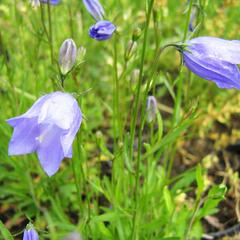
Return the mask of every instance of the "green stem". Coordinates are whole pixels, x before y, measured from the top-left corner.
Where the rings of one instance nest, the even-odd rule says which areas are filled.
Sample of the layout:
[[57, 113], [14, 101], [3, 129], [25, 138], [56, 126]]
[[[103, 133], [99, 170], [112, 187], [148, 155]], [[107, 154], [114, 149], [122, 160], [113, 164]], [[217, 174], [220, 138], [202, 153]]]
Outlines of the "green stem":
[[[133, 157], [134, 135], [135, 135], [136, 123], [140, 101], [140, 96], [141, 88], [143, 80], [143, 74], [144, 62], [146, 50], [147, 42], [148, 30], [151, 17], [152, 10], [153, 8], [154, 0], [150, 0], [146, 16], [147, 16], [146, 24], [144, 32], [144, 36], [142, 52], [141, 58], [140, 71], [138, 84], [137, 89], [136, 98], [134, 103], [133, 114], [133, 118], [131, 123], [130, 138], [130, 153], [129, 155], [131, 162]], [[138, 148], [138, 153], [136, 169], [135, 181], [134, 194], [134, 200], [135, 204], [133, 216], [133, 223], [132, 234], [132, 239], [136, 239], [135, 234], [136, 236], [137, 224], [137, 219], [138, 197], [139, 181], [140, 171], [140, 167], [142, 140], [142, 136], [141, 125], [139, 129]], [[142, 115], [140, 119], [142, 122]]]
[[191, 12], [193, 3], [193, 0], [190, 0], [188, 9], [186, 22], [185, 27], [183, 39], [183, 41], [184, 43], [187, 37], [188, 30], [191, 16]]
[[[183, 80], [182, 67], [180, 70], [180, 73], [177, 84], [177, 94], [175, 103], [174, 107], [173, 120], [173, 127], [176, 127], [180, 121], [181, 119], [181, 108], [182, 100], [183, 84]], [[191, 12], [193, 3], [193, 0], [190, 0], [188, 9], [186, 21], [183, 38], [182, 42], [184, 43], [186, 40], [188, 32], [189, 24], [191, 16]], [[169, 161], [167, 161], [168, 163], [166, 167], [167, 167], [167, 173], [168, 179], [171, 175], [171, 172], [174, 161], [174, 156], [176, 151], [176, 147], [174, 143], [174, 146], [171, 146], [172, 150], [172, 153]]]
[[51, 13], [51, 9], [50, 0], [48, 0], [47, 9], [48, 7], [48, 15], [49, 31], [49, 41], [51, 56], [51, 61], [53, 65], [54, 63], [54, 59], [53, 44], [52, 29], [52, 24]]
[[49, 37], [47, 28], [45, 23], [44, 16], [44, 9], [43, 4], [40, 4], [40, 6], [41, 12], [40, 10], [41, 16], [41, 20], [42, 26], [48, 40], [49, 42]]
[[[87, 204], [87, 213], [86, 226], [88, 230], [88, 234], [87, 232], [88, 236], [91, 232], [90, 223], [89, 225], [91, 218], [91, 209], [89, 197], [87, 193], [88, 193], [87, 186], [88, 173], [88, 169], [86, 167], [86, 175], [84, 170], [82, 158], [80, 158], [81, 154], [81, 141], [82, 143], [81, 135], [79, 134], [77, 134], [77, 145], [78, 155], [81, 160], [79, 161], [79, 165], [81, 173], [82, 179], [82, 188], [86, 194]], [[81, 212], [83, 216], [83, 214], [84, 208]], [[86, 237], [88, 237], [87, 235]]]
[[114, 88], [113, 92], [114, 96], [114, 120], [115, 124], [114, 124], [116, 129], [115, 130], [115, 140], [117, 143], [118, 136], [121, 140], [121, 133], [120, 135], [121, 129], [121, 119], [119, 109], [119, 84], [118, 69], [117, 64], [118, 60], [117, 49], [117, 36], [115, 36], [114, 43], [114, 58], [113, 56], [114, 62], [113, 66], [114, 68]]
[[196, 218], [198, 212], [200, 208], [204, 201], [204, 198], [202, 201], [201, 198], [200, 198], [196, 200], [195, 205], [192, 216], [190, 220], [189, 224], [186, 230], [184, 239], [186, 240], [190, 240], [190, 236], [192, 228]]
[[74, 38], [74, 24], [73, 17], [72, 8], [72, 4], [68, 4], [68, 8], [69, 20], [69, 25], [70, 29], [71, 37]]
[[[49, 29], [49, 33], [48, 31], [45, 23], [44, 14], [44, 7], [42, 3], [40, 4], [41, 12], [40, 10], [41, 16], [41, 21], [43, 29], [48, 41], [48, 43], [50, 47], [51, 63], [52, 64], [54, 64], [53, 46], [52, 39], [52, 32], [51, 15], [51, 11], [49, 3], [50, 4], [48, 1], [48, 13]], [[54, 88], [55, 85], [54, 80], [51, 77], [52, 84]]]
[[[72, 158], [72, 167], [74, 179], [75, 184], [77, 192], [77, 199], [79, 203], [79, 208], [81, 213], [83, 213], [82, 201], [81, 194], [81, 182], [79, 178], [78, 179], [78, 175], [76, 169], [78, 168], [77, 159], [78, 157], [74, 158]], [[79, 154], [78, 155], [79, 157]], [[81, 166], [81, 163], [80, 164]]]
[[118, 43], [117, 39], [117, 35], [116, 34], [114, 38], [113, 49], [113, 57], [114, 61], [113, 65], [113, 69], [114, 77], [113, 75], [114, 80], [113, 89], [113, 122], [114, 142], [114, 149], [115, 157], [113, 160], [113, 169], [112, 182], [115, 186], [116, 174], [118, 167], [117, 163], [119, 158], [117, 155], [118, 155], [119, 147], [119, 141], [122, 141], [122, 135], [121, 118], [120, 114], [119, 95], [119, 80], [117, 63], [118, 63], [117, 45]]
[[140, 96], [141, 88], [143, 80], [143, 73], [144, 63], [146, 51], [147, 42], [149, 23], [150, 23], [151, 15], [153, 7], [154, 0], [150, 0], [146, 16], [146, 25], [144, 31], [143, 45], [142, 50], [140, 66], [140, 71], [138, 83], [136, 91], [136, 97], [134, 102], [133, 111], [133, 117], [131, 121], [130, 136], [130, 143], [129, 158], [131, 162], [133, 157], [134, 140], [136, 125], [137, 118], [139, 105], [140, 101]]

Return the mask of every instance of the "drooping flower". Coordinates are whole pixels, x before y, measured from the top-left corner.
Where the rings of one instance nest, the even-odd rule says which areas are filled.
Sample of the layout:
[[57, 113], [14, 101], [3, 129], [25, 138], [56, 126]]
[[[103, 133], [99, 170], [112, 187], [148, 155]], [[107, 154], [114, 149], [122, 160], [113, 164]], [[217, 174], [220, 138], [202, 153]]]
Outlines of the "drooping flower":
[[51, 2], [49, 3], [52, 5], [56, 5], [61, 1], [59, 0], [40, 0], [40, 2], [45, 3]]
[[53, 93], [45, 95], [38, 99], [27, 112], [20, 116], [7, 120], [8, 124], [15, 128], [9, 145], [8, 152], [9, 155], [21, 155], [36, 152], [38, 156], [41, 166], [50, 177], [58, 171], [60, 164], [64, 157], [71, 158], [72, 156], [72, 143], [79, 128], [82, 120], [82, 113], [75, 98], [71, 94], [60, 92], [53, 92]]
[[150, 123], [155, 119], [157, 112], [157, 102], [155, 97], [153, 96], [149, 96], [147, 99], [147, 108], [146, 110], [147, 122]]
[[[25, 229], [24, 232], [23, 236], [23, 240], [39, 240], [39, 238], [38, 234], [34, 228], [33, 228], [32, 224], [28, 224], [30, 225], [30, 228], [28, 229]], [[26, 227], [28, 228], [28, 226]]]
[[61, 71], [63, 75], [67, 74], [72, 68], [74, 65], [76, 61], [77, 55], [77, 48], [75, 42], [71, 39], [66, 39], [62, 44], [60, 48], [59, 55], [59, 63]]
[[98, 0], [83, 0], [83, 2], [85, 6], [89, 13], [93, 16], [96, 21], [102, 20], [103, 19], [104, 11], [103, 7], [102, 6]]
[[226, 40], [214, 37], [199, 37], [190, 40], [186, 42], [186, 47], [182, 50], [183, 56], [183, 61], [187, 68], [197, 75], [207, 80], [214, 81], [218, 87], [223, 88], [235, 88], [240, 89], [240, 72], [237, 64], [240, 64], [240, 41], [236, 40]]
[[89, 32], [90, 37], [99, 41], [106, 40], [112, 37], [112, 36], [116, 29], [116, 26], [109, 21], [103, 20], [101, 21], [99, 21], [94, 25], [90, 27]]

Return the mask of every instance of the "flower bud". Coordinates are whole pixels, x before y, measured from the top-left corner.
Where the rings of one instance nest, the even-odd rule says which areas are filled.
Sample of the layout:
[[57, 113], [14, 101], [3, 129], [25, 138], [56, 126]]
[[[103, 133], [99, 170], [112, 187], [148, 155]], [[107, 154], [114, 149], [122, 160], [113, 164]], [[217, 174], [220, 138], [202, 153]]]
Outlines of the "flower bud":
[[71, 70], [74, 65], [76, 61], [77, 53], [77, 48], [75, 42], [71, 39], [66, 39], [62, 44], [59, 53], [59, 61], [60, 69], [62, 74], [65, 75]]
[[102, 20], [103, 18], [104, 13], [104, 9], [103, 8], [98, 0], [83, 0], [83, 2], [85, 6], [89, 13], [93, 16], [96, 21]]
[[99, 41], [106, 40], [112, 37], [112, 36], [116, 29], [116, 26], [109, 21], [103, 20], [101, 21], [99, 21], [94, 25], [90, 27], [89, 32], [90, 37]]
[[133, 41], [137, 41], [140, 37], [142, 32], [140, 28], [138, 27], [137, 27], [133, 30], [132, 39]]
[[136, 51], [137, 47], [137, 42], [132, 40], [131, 39], [128, 43], [125, 53], [125, 59], [127, 62], [130, 58], [131, 60], [131, 58]]
[[38, 234], [35, 229], [34, 229], [32, 224], [30, 222], [30, 225], [29, 223], [24, 231], [23, 240], [39, 240], [39, 238]]
[[147, 99], [147, 110], [146, 108], [147, 116], [147, 122], [150, 123], [155, 119], [157, 111], [157, 102], [155, 97], [153, 96], [149, 96]]

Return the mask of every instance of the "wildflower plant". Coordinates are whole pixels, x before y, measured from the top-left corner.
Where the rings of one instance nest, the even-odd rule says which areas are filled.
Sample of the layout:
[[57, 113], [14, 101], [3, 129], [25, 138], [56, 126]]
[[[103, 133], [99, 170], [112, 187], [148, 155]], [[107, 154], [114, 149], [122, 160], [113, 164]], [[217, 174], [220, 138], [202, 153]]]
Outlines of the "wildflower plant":
[[[237, 32], [236, 12], [230, 2], [208, 1], [171, 1], [155, 0], [137, 1], [117, 0], [103, 1], [94, 0], [72, 1], [68, 0], [52, 1], [13, 1], [3, 0], [0, 5], [1, 20], [0, 25], [0, 86], [1, 112], [0, 131], [1, 135], [0, 152], [0, 239], [67, 239], [166, 240], [172, 239], [181, 240], [210, 238], [219, 234], [212, 224], [212, 219], [217, 219], [222, 223], [222, 207], [228, 199], [235, 208], [229, 209], [228, 218], [238, 219], [237, 207], [239, 178], [238, 165], [225, 158], [226, 145], [237, 138], [236, 121], [230, 122], [231, 117], [225, 105], [236, 107], [239, 98], [240, 78], [239, 70], [240, 58], [240, 45]], [[221, 126], [221, 133], [216, 132], [215, 122]], [[221, 135], [226, 127], [228, 136]], [[222, 28], [223, 17], [226, 28]], [[223, 116], [228, 115], [227, 121]]]

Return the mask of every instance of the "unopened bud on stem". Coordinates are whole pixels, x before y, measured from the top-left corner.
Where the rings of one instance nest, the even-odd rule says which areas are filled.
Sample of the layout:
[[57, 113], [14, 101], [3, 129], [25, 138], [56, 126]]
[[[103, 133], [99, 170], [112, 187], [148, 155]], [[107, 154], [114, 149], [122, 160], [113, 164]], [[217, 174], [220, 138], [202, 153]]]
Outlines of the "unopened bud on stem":
[[60, 69], [62, 74], [65, 75], [71, 70], [74, 65], [76, 61], [77, 55], [77, 48], [75, 42], [71, 39], [66, 39], [62, 44], [59, 53], [59, 63]]

